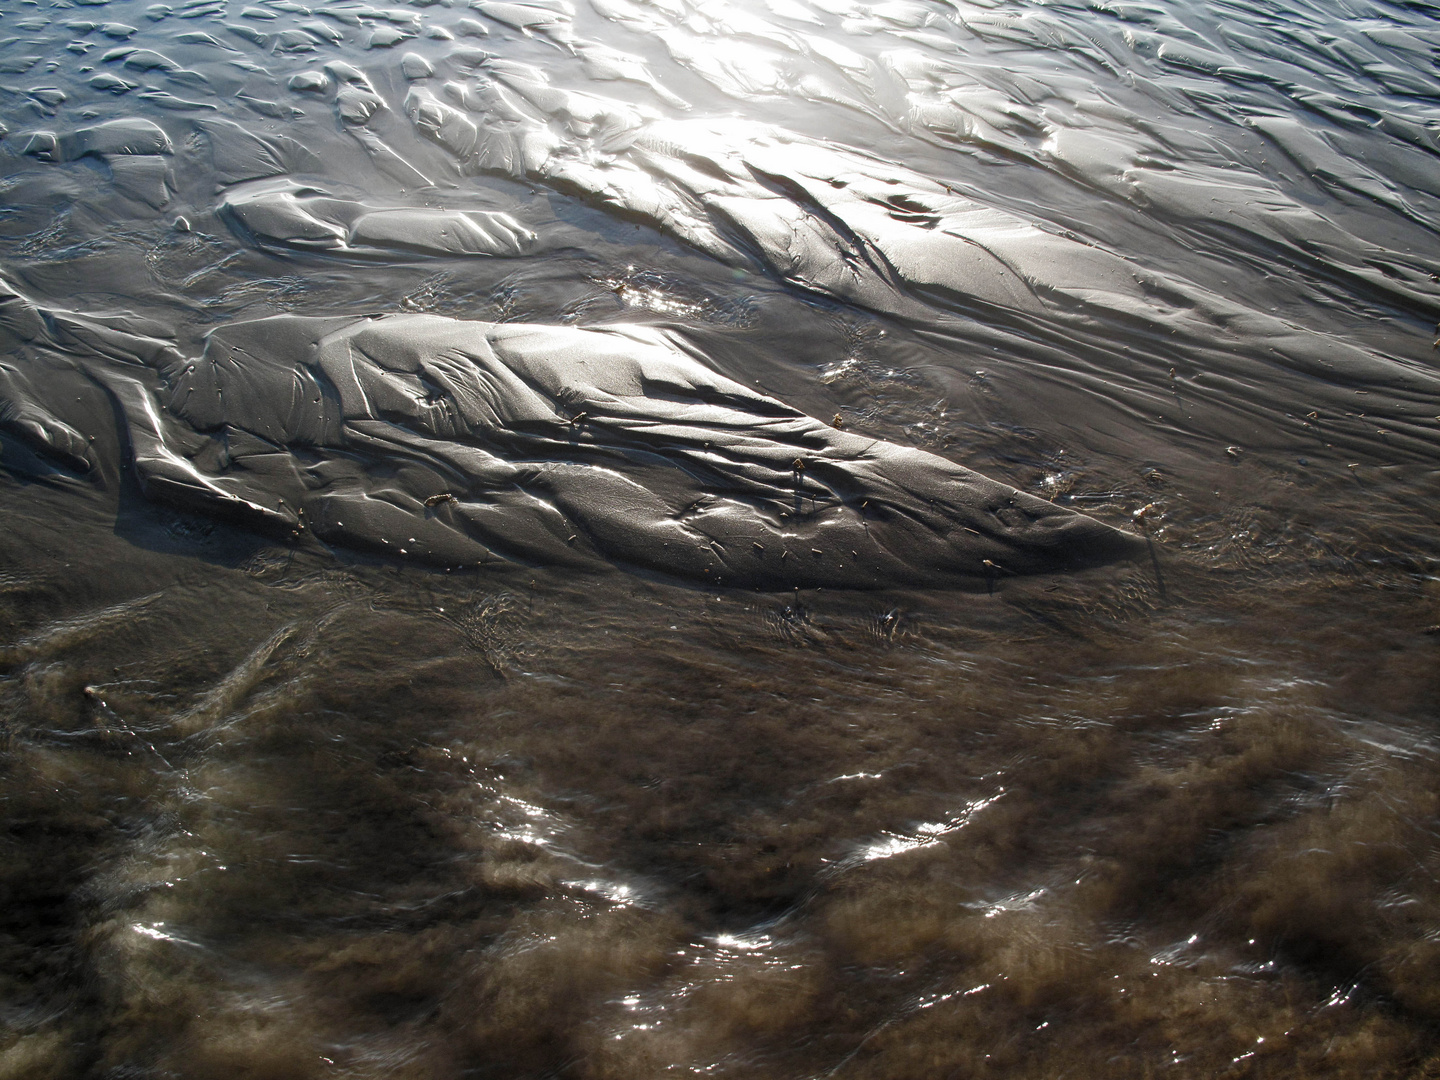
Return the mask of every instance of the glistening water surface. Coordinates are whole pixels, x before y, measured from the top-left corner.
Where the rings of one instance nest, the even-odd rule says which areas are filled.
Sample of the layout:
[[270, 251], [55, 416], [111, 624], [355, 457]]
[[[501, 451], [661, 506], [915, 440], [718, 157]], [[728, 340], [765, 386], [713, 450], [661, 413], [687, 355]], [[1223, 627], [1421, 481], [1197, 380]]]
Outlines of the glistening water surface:
[[625, 1078], [1435, 1077], [1440, 1074], [1440, 575], [1440, 352], [1440, 6], [1425, 1], [445, 0], [382, 8], [341, 0], [4, 0], [0, 5], [0, 807], [0, 1078]]

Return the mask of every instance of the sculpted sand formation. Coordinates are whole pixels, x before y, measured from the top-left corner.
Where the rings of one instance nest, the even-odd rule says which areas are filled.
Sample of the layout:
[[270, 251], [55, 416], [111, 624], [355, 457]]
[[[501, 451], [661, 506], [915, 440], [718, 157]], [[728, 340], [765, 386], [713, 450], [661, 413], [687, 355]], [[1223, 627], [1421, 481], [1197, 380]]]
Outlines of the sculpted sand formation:
[[[1086, 565], [1132, 553], [1142, 541], [923, 451], [837, 429], [728, 377], [683, 326], [649, 327], [611, 309], [596, 326], [558, 303], [539, 316], [491, 310], [367, 317], [360, 312], [408, 310], [383, 271], [432, 263], [457, 277], [509, 262], [525, 273], [562, 252], [573, 277], [599, 278], [597, 250], [658, 253], [703, 275], [761, 278], [797, 304], [838, 307], [944, 343], [947, 365], [982, 355], [1030, 368], [1025, 389], [1040, 405], [1083, 398], [1123, 440], [1160, 425], [1199, 446], [1290, 447], [1297, 439], [1425, 460], [1436, 448], [1434, 367], [1328, 330], [1308, 308], [1253, 300], [1189, 255], [1206, 233], [1220, 228], [1276, 282], [1293, 272], [1319, 274], [1378, 303], [1434, 316], [1438, 265], [1325, 218], [1273, 178], [1144, 115], [1143, 102], [1176, 70], [1231, 78], [1240, 64], [1151, 31], [1063, 42], [1046, 14], [944, 16], [912, 3], [844, 7], [845, 36], [822, 33], [800, 7], [779, 5], [768, 16], [721, 6], [476, 2], [465, 9], [269, 4], [200, 31], [201, 7], [150, 7], [144, 26], [74, 21], [67, 49], [85, 58], [83, 83], [26, 90], [39, 120], [5, 138], [32, 202], [47, 182], [96, 208], [65, 244], [104, 245], [112, 216], [138, 225], [150, 269], [181, 247], [214, 261], [152, 287], [91, 266], [92, 297], [77, 301], [42, 268], [2, 298], [12, 349], [0, 362], [0, 421], [9, 436], [68, 474], [98, 477], [132, 465], [147, 494], [263, 527], [449, 566], [489, 562], [643, 567], [687, 578], [771, 587], [937, 583]], [[1250, 108], [1230, 132], [1407, 221], [1424, 223], [1417, 193], [1402, 197], [1385, 173], [1412, 176], [1434, 140], [1405, 108], [1389, 114], [1386, 168], [1356, 165], [1343, 124], [1318, 136], [1290, 119]], [[1104, 67], [1128, 49], [1154, 57], [1156, 83], [1137, 83], [1129, 112], [1097, 97], [1090, 79], [1050, 74], [1044, 94], [1005, 65], [961, 63], [930, 29], [953, 18], [969, 40], [1043, 51], [1047, 40]], [[1006, 161], [1043, 175], [1061, 204], [1076, 190], [1106, 199], [1109, 216], [1088, 223], [1005, 194]], [[321, 280], [349, 282], [345, 303], [289, 302]], [[1140, 229], [1174, 234], [1172, 258], [1141, 259]], [[145, 315], [99, 315], [150, 289]], [[126, 434], [123, 452], [101, 436], [117, 407]], [[62, 213], [35, 250], [64, 252]], [[1322, 112], [1335, 103], [1293, 86], [1284, 93]]]
[[[993, 481], [935, 455], [836, 429], [712, 371], [672, 332], [644, 326], [575, 327], [471, 322], [426, 315], [324, 318], [281, 316], [225, 326], [211, 334], [203, 354], [186, 358], [163, 339], [100, 320], [39, 309], [12, 291], [3, 316], [7, 330], [44, 354], [82, 341], [91, 357], [84, 370], [117, 404], [136, 477], [148, 496], [271, 531], [309, 531], [323, 541], [451, 567], [499, 561], [598, 568], [614, 563], [702, 581], [773, 588], [949, 583], [1093, 565], [1144, 551], [1141, 539]], [[68, 470], [90, 470], [87, 437], [107, 416], [45, 391], [12, 367], [6, 384], [5, 429]]]

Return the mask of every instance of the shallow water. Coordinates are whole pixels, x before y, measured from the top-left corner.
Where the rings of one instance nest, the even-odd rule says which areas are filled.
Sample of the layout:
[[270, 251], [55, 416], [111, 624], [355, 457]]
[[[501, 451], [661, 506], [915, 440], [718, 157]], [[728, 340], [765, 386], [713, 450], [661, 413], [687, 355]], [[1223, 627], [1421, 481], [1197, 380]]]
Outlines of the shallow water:
[[0, 7], [0, 712], [6, 840], [0, 867], [0, 1077], [749, 1077], [1433, 1076], [1440, 1067], [1439, 669], [1440, 382], [1431, 332], [1440, 313], [1440, 33], [1433, 4], [633, 0], [364, 4], [9, 0]]

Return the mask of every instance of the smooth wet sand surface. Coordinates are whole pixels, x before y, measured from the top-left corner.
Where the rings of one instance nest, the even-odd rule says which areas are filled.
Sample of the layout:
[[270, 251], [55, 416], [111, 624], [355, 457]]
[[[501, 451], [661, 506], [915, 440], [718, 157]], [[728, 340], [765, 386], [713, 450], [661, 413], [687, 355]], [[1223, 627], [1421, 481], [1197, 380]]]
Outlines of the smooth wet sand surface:
[[1440, 310], [1440, 36], [1431, 4], [606, 0], [412, 4], [17, 0], [0, 7], [0, 602], [0, 1078], [574, 1078], [1426, 1077], [1440, 1075], [1440, 573], [1440, 377], [1433, 343]]

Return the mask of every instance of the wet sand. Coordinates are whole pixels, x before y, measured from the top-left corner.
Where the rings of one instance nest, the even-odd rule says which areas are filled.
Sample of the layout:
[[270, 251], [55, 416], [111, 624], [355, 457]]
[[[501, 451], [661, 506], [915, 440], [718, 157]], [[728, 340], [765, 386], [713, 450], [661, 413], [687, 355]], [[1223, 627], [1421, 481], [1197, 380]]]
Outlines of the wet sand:
[[824, 3], [447, 2], [400, 5], [109, 1], [0, 11], [0, 511], [0, 792], [5, 806], [0, 1077], [647, 1077], [1429, 1076], [1440, 1068], [1437, 734], [1440, 249], [1434, 13], [1424, 4]]

